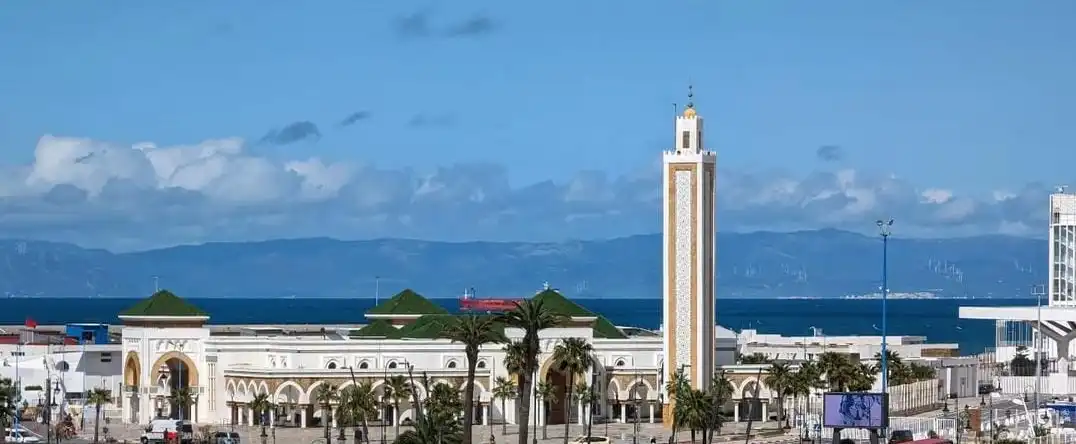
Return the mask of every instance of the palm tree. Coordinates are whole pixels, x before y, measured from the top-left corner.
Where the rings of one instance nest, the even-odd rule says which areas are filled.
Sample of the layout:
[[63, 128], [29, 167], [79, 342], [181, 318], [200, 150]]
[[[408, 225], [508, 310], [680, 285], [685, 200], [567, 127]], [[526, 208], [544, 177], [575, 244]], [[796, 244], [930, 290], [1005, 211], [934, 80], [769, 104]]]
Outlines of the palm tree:
[[181, 387], [179, 388], [173, 389], [169, 397], [170, 402], [176, 405], [179, 412], [179, 418], [177, 419], [183, 420], [185, 415], [186, 409], [191, 405], [193, 405], [193, 395], [188, 387]]
[[815, 389], [824, 387], [825, 385], [821, 377], [821, 371], [819, 366], [811, 361], [802, 363], [792, 379], [793, 386], [792, 390], [794, 396], [802, 396], [805, 400], [805, 417], [810, 415], [810, 396]]
[[[580, 381], [575, 388], [575, 399], [579, 406], [583, 406], [584, 417], [581, 418], [584, 422], [586, 441], [584, 442], [590, 442], [592, 427], [591, 415], [589, 413], [589, 407], [595, 398], [592, 388], [586, 384], [586, 382]], [[565, 438], [567, 442], [567, 434]]]
[[7, 434], [6, 427], [12, 420], [16, 414], [16, 403], [19, 395], [10, 378], [0, 378], [0, 443], [4, 442]]
[[[412, 397], [412, 403], [416, 406], [415, 413], [414, 428], [396, 437], [395, 444], [460, 444], [462, 440], [462, 433], [458, 421], [453, 418], [458, 409], [454, 412], [432, 412], [428, 414], [422, 409], [418, 399], [417, 391], [411, 389]], [[437, 386], [431, 391], [426, 375], [423, 375], [421, 382], [427, 393], [437, 393]], [[459, 391], [451, 387], [447, 387], [450, 391], [454, 391], [455, 396], [459, 397]], [[449, 391], [441, 390], [441, 396], [451, 396]], [[409, 378], [414, 378], [409, 367]], [[448, 399], [437, 402], [450, 402]], [[463, 405], [457, 401], [457, 406]]]
[[761, 353], [756, 352], [748, 355], [742, 355], [738, 356], [738, 360], [740, 364], [767, 364], [772, 363], [772, 360], [765, 355]]
[[401, 402], [406, 400], [411, 397], [413, 391], [410, 383], [406, 377], [402, 375], [394, 375], [385, 379], [386, 388], [393, 405], [393, 423], [395, 436], [400, 437], [400, 406]]
[[[560, 401], [555, 395], [554, 387], [551, 383], [544, 381], [539, 381], [536, 387], [535, 393], [539, 400], [539, 404], [543, 410], [543, 414], [547, 411], [545, 402], [556, 403]], [[542, 422], [542, 438], [543, 440], [547, 439], [547, 426], [546, 422]]]
[[102, 406], [111, 402], [111, 391], [101, 388], [94, 388], [88, 395], [87, 402], [95, 407], [94, 436], [94, 442], [95, 444], [99, 442], [99, 426]]
[[687, 396], [690, 389], [690, 382], [684, 371], [684, 367], [680, 367], [666, 382], [665, 389], [669, 397], [669, 401], [674, 403], [672, 431], [670, 438], [671, 443], [679, 430], [684, 424], [683, 415], [677, 413], [682, 396]]
[[570, 438], [570, 432], [571, 402], [574, 398], [572, 393], [575, 386], [575, 376], [584, 372], [592, 367], [594, 361], [593, 356], [593, 346], [582, 338], [563, 338], [554, 348], [552, 360], [558, 363], [558, 370], [567, 376], [567, 389], [565, 393], [565, 402], [567, 407], [565, 411], [565, 430], [564, 443], [567, 444]]
[[343, 427], [349, 426], [362, 428], [362, 435], [368, 443], [369, 441], [368, 418], [377, 413], [377, 403], [371, 382], [363, 381], [355, 385], [351, 385], [340, 391], [340, 398], [336, 412], [337, 421]]
[[732, 397], [734, 389], [724, 370], [720, 370], [714, 374], [711, 380], [711, 384], [707, 393], [710, 399], [710, 408], [706, 417], [707, 419], [706, 428], [708, 436], [705, 442], [712, 443], [717, 432], [719, 432], [724, 423], [723, 407]]
[[314, 393], [314, 399], [315, 403], [320, 404], [322, 408], [322, 421], [324, 424], [324, 437], [327, 442], [331, 442], [331, 431], [332, 405], [340, 400], [340, 395], [337, 385], [326, 383], [318, 386]]
[[496, 379], [496, 386], [493, 391], [494, 398], [500, 400], [501, 404], [502, 417], [504, 417], [502, 421], [502, 436], [506, 436], [507, 432], [507, 421], [504, 415], [506, 411], [506, 404], [507, 400], [514, 399], [517, 393], [517, 388], [515, 383], [511, 380], [502, 376]]
[[778, 406], [779, 424], [782, 417], [785, 421], [785, 429], [791, 429], [789, 419], [785, 407], [785, 399], [790, 393], [792, 373], [787, 363], [773, 363], [770, 367], [768, 374], [765, 378], [764, 382], [778, 398]]
[[877, 372], [873, 365], [861, 362], [850, 365], [850, 376], [847, 389], [851, 391], [868, 391], [872, 389], [876, 379]]
[[523, 342], [525, 351], [523, 365], [519, 374], [518, 394], [518, 414], [519, 444], [529, 444], [528, 440], [531, 390], [532, 386], [532, 377], [538, 366], [538, 356], [540, 352], [539, 332], [545, 329], [557, 326], [561, 323], [562, 317], [545, 306], [541, 299], [536, 298], [516, 303], [514, 309], [502, 315], [501, 320], [508, 326], [524, 330]]
[[273, 408], [270, 397], [267, 393], [260, 393], [253, 397], [249, 404], [252, 414], [256, 414], [256, 417], [261, 428], [262, 436], [266, 436], [266, 427], [265, 416], [268, 411]]
[[463, 397], [464, 423], [463, 444], [471, 444], [472, 438], [474, 407], [474, 383], [480, 347], [485, 344], [505, 342], [505, 339], [499, 326], [492, 317], [470, 315], [458, 319], [443, 330], [441, 336], [450, 340], [464, 344], [464, 349], [467, 361], [467, 377]]

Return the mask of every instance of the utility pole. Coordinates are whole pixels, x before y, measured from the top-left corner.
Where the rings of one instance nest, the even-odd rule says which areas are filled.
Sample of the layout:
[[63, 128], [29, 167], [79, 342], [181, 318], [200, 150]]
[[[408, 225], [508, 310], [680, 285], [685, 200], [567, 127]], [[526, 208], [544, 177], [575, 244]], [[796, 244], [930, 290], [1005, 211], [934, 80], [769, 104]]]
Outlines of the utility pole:
[[1041, 373], [1042, 371], [1041, 358], [1043, 338], [1042, 317], [1042, 297], [1045, 293], [1043, 285], [1032, 285], [1032, 294], [1036, 296], [1037, 302], [1037, 316], [1036, 327], [1035, 350], [1035, 383], [1034, 404], [1036, 411], [1039, 407], [1039, 396], [1041, 389]]

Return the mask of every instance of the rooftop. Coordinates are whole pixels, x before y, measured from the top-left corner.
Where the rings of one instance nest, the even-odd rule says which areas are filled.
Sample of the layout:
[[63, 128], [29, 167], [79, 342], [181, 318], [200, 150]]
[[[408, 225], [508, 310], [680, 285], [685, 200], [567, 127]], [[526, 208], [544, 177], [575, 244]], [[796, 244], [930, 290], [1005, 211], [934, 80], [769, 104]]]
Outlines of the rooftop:
[[131, 307], [119, 313], [119, 317], [208, 317], [207, 313], [167, 290], [160, 290]]

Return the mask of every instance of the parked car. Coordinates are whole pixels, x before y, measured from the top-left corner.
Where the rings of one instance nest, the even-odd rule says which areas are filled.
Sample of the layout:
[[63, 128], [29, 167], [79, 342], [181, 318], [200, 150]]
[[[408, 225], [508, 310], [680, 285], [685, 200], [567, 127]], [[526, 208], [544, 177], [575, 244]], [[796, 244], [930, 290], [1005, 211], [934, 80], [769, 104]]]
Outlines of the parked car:
[[240, 444], [241, 442], [240, 437], [238, 433], [233, 431], [219, 431], [214, 433], [213, 440], [211, 444]]
[[909, 430], [894, 430], [891, 435], [888, 441], [889, 444], [895, 444], [906, 443], [914, 441], [913, 433]]

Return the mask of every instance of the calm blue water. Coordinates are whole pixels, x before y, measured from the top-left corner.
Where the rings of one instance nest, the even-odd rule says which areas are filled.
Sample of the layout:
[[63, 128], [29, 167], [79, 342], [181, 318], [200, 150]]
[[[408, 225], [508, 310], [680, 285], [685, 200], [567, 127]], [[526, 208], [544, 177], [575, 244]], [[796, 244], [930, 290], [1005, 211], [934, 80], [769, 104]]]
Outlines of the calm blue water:
[[[812, 326], [820, 328], [827, 335], [880, 334], [881, 318], [881, 300], [804, 300], [719, 299], [716, 308], [718, 324], [736, 331], [748, 328], [784, 335], [806, 335]], [[994, 327], [991, 321], [961, 320], [957, 318], [959, 306], [1033, 305], [1035, 301], [1028, 299], [974, 300], [890, 300], [888, 304], [888, 332], [893, 335], [924, 335], [932, 342], [960, 344], [962, 353], [974, 353], [994, 345]], [[218, 324], [305, 323], [364, 323], [363, 313], [374, 305], [374, 299], [189, 299], [192, 303], [210, 313], [210, 322]], [[21, 325], [28, 316], [41, 324], [57, 324], [81, 322], [117, 323], [116, 313], [136, 303], [135, 299], [49, 299], [0, 299], [0, 325]], [[654, 328], [660, 323], [661, 303], [656, 299], [579, 299], [578, 303], [605, 316], [617, 324]], [[456, 300], [433, 300], [451, 310], [456, 309]]]

